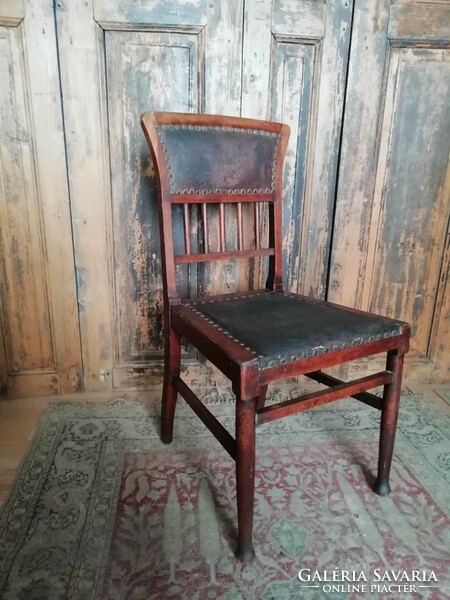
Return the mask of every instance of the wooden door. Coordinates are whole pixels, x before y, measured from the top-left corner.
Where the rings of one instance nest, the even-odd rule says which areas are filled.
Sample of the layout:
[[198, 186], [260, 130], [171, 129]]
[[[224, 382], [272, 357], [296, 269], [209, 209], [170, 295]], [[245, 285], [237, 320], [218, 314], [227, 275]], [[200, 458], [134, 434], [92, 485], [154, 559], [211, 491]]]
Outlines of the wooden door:
[[244, 31], [242, 116], [279, 120], [290, 125], [291, 133], [286, 159], [283, 217], [284, 236], [283, 241], [285, 283], [290, 291], [307, 294], [320, 299], [325, 297], [331, 237], [336, 179], [353, 4], [353, 0], [331, 0], [327, 3], [310, 0], [252, 0], [245, 3]]
[[[139, 114], [147, 110], [173, 110], [280, 119], [291, 124], [292, 134], [287, 163], [284, 256], [289, 288], [324, 297], [329, 246], [352, 9], [351, 0], [331, 0], [327, 4], [310, 0], [246, 0], [227, 0], [220, 2], [173, 0], [162, 3], [128, 1], [114, 4], [105, 0], [64, 0], [56, 3], [56, 11], [76, 261], [79, 286], [80, 322], [86, 389], [137, 388], [161, 381], [162, 325], [162, 292], [158, 229], [153, 172], [139, 122]], [[179, 271], [180, 282], [186, 291], [215, 293], [257, 284], [263, 273], [231, 261], [212, 267]], [[230, 245], [236, 234], [231, 227], [226, 229]]]
[[138, 388], [161, 382], [162, 330], [162, 291], [158, 225], [153, 172], [146, 143], [139, 122], [140, 114], [149, 109], [238, 115], [240, 111], [242, 44], [242, 2], [238, 0], [218, 2], [171, 0], [166, 2], [114, 3], [103, 0], [71, 0], [56, 3], [56, 12], [60, 57], [76, 260], [79, 284], [80, 322], [86, 389]]
[[66, 393], [78, 390], [82, 384], [81, 361], [70, 215], [67, 183], [53, 8], [51, 2], [0, 0], [0, 393], [13, 397]]
[[450, 136], [450, 2], [399, 0], [391, 4], [390, 0], [356, 0], [355, 7], [341, 156], [328, 298], [333, 301], [407, 320], [413, 324], [412, 346], [406, 365], [406, 376], [414, 380], [448, 380], [450, 373], [450, 292], [449, 288]]

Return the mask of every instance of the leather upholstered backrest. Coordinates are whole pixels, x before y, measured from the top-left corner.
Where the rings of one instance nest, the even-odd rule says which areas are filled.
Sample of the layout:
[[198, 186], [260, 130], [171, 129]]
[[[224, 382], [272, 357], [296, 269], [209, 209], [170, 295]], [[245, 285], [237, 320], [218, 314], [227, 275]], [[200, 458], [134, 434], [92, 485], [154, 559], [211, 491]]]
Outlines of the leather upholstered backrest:
[[[169, 300], [177, 298], [175, 264], [269, 256], [268, 286], [272, 289], [282, 289], [281, 256], [282, 232], [281, 228], [282, 174], [284, 157], [289, 134], [289, 127], [280, 123], [224, 116], [157, 112], [148, 112], [141, 116], [141, 123], [150, 148], [156, 172], [165, 295]], [[176, 204], [184, 204], [184, 253], [175, 255], [172, 208]], [[236, 244], [232, 247], [227, 243], [225, 207], [231, 204], [236, 206]], [[249, 203], [254, 204], [254, 239], [250, 243], [244, 233], [244, 203], [250, 209]], [[201, 213], [201, 236], [192, 237], [192, 215], [196, 218]], [[267, 221], [269, 232], [268, 243], [260, 233], [264, 214], [269, 215]], [[262, 204], [268, 206], [267, 213], [262, 212]], [[219, 228], [210, 235], [210, 226]]]
[[250, 194], [273, 193], [275, 184], [277, 155], [280, 138], [280, 132], [265, 131], [256, 129], [209, 125], [170, 125], [159, 125], [157, 129], [166, 157], [169, 172], [170, 184], [169, 190], [171, 194]]

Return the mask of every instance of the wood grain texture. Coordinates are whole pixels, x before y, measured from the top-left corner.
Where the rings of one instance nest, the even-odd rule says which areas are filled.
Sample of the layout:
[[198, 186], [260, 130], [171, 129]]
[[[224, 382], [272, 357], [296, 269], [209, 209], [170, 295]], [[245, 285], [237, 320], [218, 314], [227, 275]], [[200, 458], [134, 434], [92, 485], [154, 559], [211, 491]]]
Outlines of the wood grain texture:
[[368, 231], [373, 193], [377, 140], [378, 114], [381, 108], [383, 85], [383, 76], [387, 47], [386, 38], [390, 4], [389, 0], [362, 2], [357, 0], [355, 4], [353, 25], [352, 50], [350, 57], [346, 97], [346, 104], [349, 116], [344, 121], [342, 136], [340, 165], [334, 224], [334, 235], [329, 277], [328, 299], [338, 303], [350, 306], [361, 307], [363, 290], [361, 284], [365, 277], [365, 265], [369, 230]]
[[235, 258], [248, 258], [260, 256], [273, 256], [275, 253], [273, 248], [257, 248], [259, 249], [254, 249], [230, 251], [211, 252], [207, 254], [175, 255], [175, 262], [179, 264], [199, 262], [203, 262], [223, 260], [227, 260]]
[[333, 382], [332, 388], [315, 392], [262, 408], [257, 411], [258, 417], [258, 424], [264, 423], [319, 406], [323, 405], [348, 396], [354, 396], [361, 392], [391, 382], [392, 378], [392, 372], [384, 371], [361, 378], [348, 383], [344, 382], [337, 383]]
[[[128, 363], [145, 362], [163, 350], [161, 310], [162, 306], [162, 288], [158, 222], [152, 165], [149, 164], [146, 144], [139, 127], [139, 116], [150, 105], [162, 110], [169, 107], [175, 110], [189, 112], [198, 110], [201, 91], [199, 87], [200, 72], [199, 35], [186, 33], [120, 32], [107, 31], [106, 38], [107, 95], [110, 128], [111, 194], [113, 215], [112, 234], [114, 241], [114, 265], [115, 313], [117, 317], [115, 335], [117, 341], [116, 362], [123, 367]], [[186, 216], [187, 204], [181, 215], [181, 222], [176, 222], [179, 240], [191, 253], [193, 214]]]
[[289, 141], [284, 170], [283, 185], [283, 267], [287, 289], [291, 291], [298, 291], [299, 251], [301, 242], [302, 214], [305, 192], [308, 132], [311, 114], [311, 101], [313, 82], [314, 58], [315, 50], [314, 46], [274, 41], [275, 47], [273, 51], [273, 69], [271, 94], [273, 118], [286, 123], [291, 127], [291, 136]]
[[[3, 344], [9, 378], [8, 395], [27, 395], [31, 390], [37, 395], [79, 390], [81, 363], [69, 203], [67, 190], [56, 45], [52, 7], [44, 2], [17, 3], [17, 9], [22, 11], [23, 21], [15, 28], [0, 28], [1, 96], [0, 122], [1, 154], [0, 194], [2, 262], [0, 270], [4, 340]], [[3, 2], [0, 11], [6, 8]]]
[[40, 183], [40, 196], [44, 245], [44, 254], [48, 272], [48, 289], [49, 303], [48, 326], [51, 332], [56, 364], [55, 369], [58, 373], [60, 393], [69, 393], [83, 389], [83, 381], [76, 282], [74, 267], [74, 254], [72, 232], [71, 211], [67, 181], [65, 142], [63, 127], [60, 84], [53, 7], [44, 0], [38, 2], [27, 0], [25, 4], [27, 16], [24, 22], [24, 32], [27, 50], [26, 56], [29, 72], [29, 90], [34, 130], [34, 145], [36, 157], [35, 169]]
[[431, 326], [439, 282], [441, 260], [450, 213], [450, 105], [446, 96], [450, 74], [450, 52], [434, 50], [392, 50], [383, 119], [369, 239], [365, 281], [363, 285], [363, 303], [373, 311], [405, 319], [413, 324], [411, 355], [427, 356]]
[[[6, 347], [5, 343], [6, 341], [6, 325], [3, 321], [3, 315], [0, 315], [0, 399], [7, 396], [8, 388], [8, 369]], [[0, 273], [0, 278], [4, 276]]]
[[[86, 3], [77, 0], [56, 10], [61, 39], [60, 48], [71, 188], [74, 207], [75, 239], [80, 286], [81, 325], [87, 389], [99, 389], [110, 386], [112, 381], [125, 385], [128, 376], [132, 387], [152, 369], [151, 362], [160, 358], [162, 351], [162, 285], [160, 275], [159, 235], [155, 207], [153, 170], [139, 126], [139, 114], [150, 109], [239, 114], [241, 89], [242, 3], [232, 1], [213, 3], [202, 0], [187, 3], [182, 0], [136, 4], [124, 1], [114, 4], [98, 0]], [[180, 287], [194, 295], [206, 288], [223, 284], [227, 277], [236, 278], [232, 261], [215, 269], [182, 265], [177, 269]], [[191, 212], [191, 243], [193, 253], [201, 239], [198, 212], [194, 207]], [[183, 243], [183, 212], [174, 211], [174, 223], [178, 233], [176, 243]], [[76, 122], [78, 111], [86, 112], [89, 121]], [[78, 84], [86, 77], [89, 81], [88, 87]], [[106, 115], [109, 119], [110, 131], [106, 136]]]
[[[283, 260], [288, 289], [323, 298], [325, 294], [328, 256], [330, 250], [333, 204], [349, 42], [352, 2], [331, 2], [326, 5], [321, 2], [277, 0], [264, 3], [248, 3], [244, 20], [243, 115], [280, 120], [290, 125], [292, 133], [285, 169], [284, 189]], [[267, 211], [261, 211], [261, 239], [267, 236]], [[260, 282], [264, 274], [264, 264], [258, 263], [255, 280]]]
[[[244, 6], [242, 65], [242, 83], [241, 116], [259, 119], [268, 119], [270, 114], [269, 105], [270, 73], [272, 38], [271, 26], [272, 14], [272, 0], [262, 0], [258, 2], [246, 2]], [[251, 289], [259, 289], [264, 286], [267, 266], [265, 260], [255, 260], [248, 273], [248, 278], [244, 272], [244, 281], [246, 278]], [[260, 243], [264, 248], [268, 242], [268, 207], [260, 207], [259, 213]], [[246, 288], [240, 286], [241, 290]]]
[[[80, 336], [81, 331], [86, 390], [104, 390], [116, 386], [141, 388], [158, 380], [162, 353], [162, 285], [153, 170], [137, 121], [141, 111], [158, 108], [275, 119], [289, 124], [292, 131], [283, 179], [283, 266], [288, 290], [324, 298], [327, 284], [331, 229], [335, 227], [327, 298], [413, 321], [412, 355], [405, 362], [406, 379], [441, 380], [449, 377], [450, 303], [448, 299], [450, 175], [448, 166], [450, 9], [449, 0], [356, 0], [350, 49], [351, 0], [226, 0], [219, 2], [174, 0], [145, 2], [93, 0], [56, 3], [0, 0], [0, 36], [2, 169], [0, 175], [0, 332], [0, 390], [16, 394], [69, 392], [82, 386]], [[194, 206], [197, 197], [180, 196], [174, 201], [189, 203], [191, 252], [203, 254], [220, 250], [220, 230], [226, 250], [267, 248], [268, 206], [259, 207], [256, 245], [254, 209], [243, 199], [238, 219], [236, 206], [225, 202], [221, 229], [218, 208]], [[179, 288], [194, 296], [265, 286], [268, 258], [240, 261], [231, 253], [222, 263], [177, 266]], [[184, 252], [183, 208], [173, 207], [176, 253]], [[341, 131], [346, 64], [350, 60], [339, 177], [336, 171]], [[69, 208], [60, 91], [63, 96], [71, 201]], [[348, 367], [355, 375], [373, 369], [372, 360]], [[205, 249], [204, 216], [212, 233]], [[184, 357], [190, 365], [196, 354], [184, 347]], [[74, 273], [73, 244], [75, 249], [78, 301]], [[333, 224], [334, 196], [337, 179], [338, 191]]]
[[83, 351], [84, 385], [86, 390], [95, 391], [105, 390], [111, 388], [111, 371], [113, 363], [113, 308], [111, 247], [112, 243], [111, 232], [109, 162], [107, 138], [104, 60], [103, 49], [104, 35], [102, 30], [93, 18], [92, 1], [75, 0], [71, 2], [56, 3], [55, 7], [64, 113], [68, 167], [77, 278], [80, 331]]
[[2, 292], [3, 320], [7, 324], [6, 341], [10, 372], [55, 367], [54, 354], [50, 331], [45, 321], [49, 306], [46, 269], [41, 228], [42, 216], [39, 183], [36, 179], [32, 142], [33, 132], [29, 105], [26, 98], [26, 88], [28, 81], [28, 74], [22, 58], [23, 26], [16, 28], [2, 28], [0, 32], [0, 71], [3, 84], [0, 89], [0, 111], [1, 151], [0, 215], [3, 271]]
[[445, 247], [450, 208], [449, 140], [450, 112], [448, 100], [450, 27], [450, 2], [417, 2], [403, 0], [390, 6], [379, 3], [356, 3], [352, 45], [357, 50], [351, 54], [346, 109], [356, 117], [344, 124], [332, 257], [330, 271], [329, 298], [337, 302], [356, 306], [409, 321], [413, 324], [412, 351], [405, 361], [405, 377], [442, 380], [448, 368], [444, 364], [440, 329], [445, 333], [446, 314], [445, 295], [447, 261]]
[[318, 49], [317, 70], [313, 76], [317, 94], [313, 101], [317, 109], [313, 114], [306, 167], [307, 187], [302, 218], [302, 234], [297, 291], [318, 298], [325, 298], [327, 281], [334, 205], [334, 200], [337, 178], [338, 156], [342, 124], [345, 82], [347, 67], [351, 28], [351, 19], [353, 4], [351, 0], [327, 4], [325, 35]]

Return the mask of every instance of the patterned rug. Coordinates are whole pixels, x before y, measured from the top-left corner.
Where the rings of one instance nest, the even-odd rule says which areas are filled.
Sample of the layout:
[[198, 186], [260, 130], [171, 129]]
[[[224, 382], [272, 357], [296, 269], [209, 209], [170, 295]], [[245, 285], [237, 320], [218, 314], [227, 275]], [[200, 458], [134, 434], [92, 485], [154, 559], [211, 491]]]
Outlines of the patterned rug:
[[[349, 399], [257, 428], [256, 508], [254, 529], [256, 560], [245, 566], [234, 559], [236, 523], [234, 463], [184, 403], [177, 409], [174, 442], [166, 447], [158, 441], [158, 407], [146, 407], [120, 399], [109, 405], [54, 403], [45, 414], [0, 517], [0, 597], [5, 600], [102, 599], [114, 600], [183, 599], [257, 599], [450, 598], [450, 420], [421, 397], [403, 397], [391, 484], [393, 491], [390, 497], [378, 498], [370, 489], [376, 466], [379, 412]], [[219, 404], [210, 408], [232, 432], [234, 406]], [[387, 588], [396, 576], [406, 588], [413, 571], [419, 571], [421, 582], [414, 582], [416, 591]], [[325, 583], [323, 577], [334, 578], [338, 581]]]

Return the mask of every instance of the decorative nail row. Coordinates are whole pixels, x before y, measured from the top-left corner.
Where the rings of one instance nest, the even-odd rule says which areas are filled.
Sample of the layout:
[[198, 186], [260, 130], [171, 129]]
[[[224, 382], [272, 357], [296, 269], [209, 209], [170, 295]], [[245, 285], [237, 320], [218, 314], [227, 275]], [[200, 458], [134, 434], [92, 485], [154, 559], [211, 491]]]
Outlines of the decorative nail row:
[[208, 194], [219, 194], [223, 195], [225, 194], [229, 195], [246, 194], [268, 194], [273, 193], [274, 189], [273, 188], [247, 189], [218, 189], [220, 188], [212, 189], [192, 189], [194, 188], [177, 190], [173, 189], [172, 184], [170, 191], [176, 195], [185, 194], [193, 194], [197, 195]]
[[272, 292], [266, 290], [258, 291], [251, 294], [246, 294], [242, 296], [231, 296], [223, 298], [207, 298], [204, 300], [198, 300], [195, 302], [193, 302], [189, 305], [194, 306], [202, 304], [207, 304], [227, 301], [240, 299], [245, 298], [249, 298], [264, 295]]
[[[221, 326], [212, 319], [211, 319], [195, 308], [192, 308], [193, 312], [195, 313], [218, 330], [238, 344], [246, 350], [250, 352], [254, 355], [257, 353], [251, 349], [251, 348], [247, 346], [232, 334], [225, 328]], [[202, 302], [203, 305], [206, 302]]]
[[157, 125], [157, 129], [166, 130], [183, 130], [206, 131], [217, 131], [259, 135], [269, 137], [279, 137], [280, 133], [265, 130], [228, 126], [197, 125], [179, 124], [166, 124], [164, 125]]

